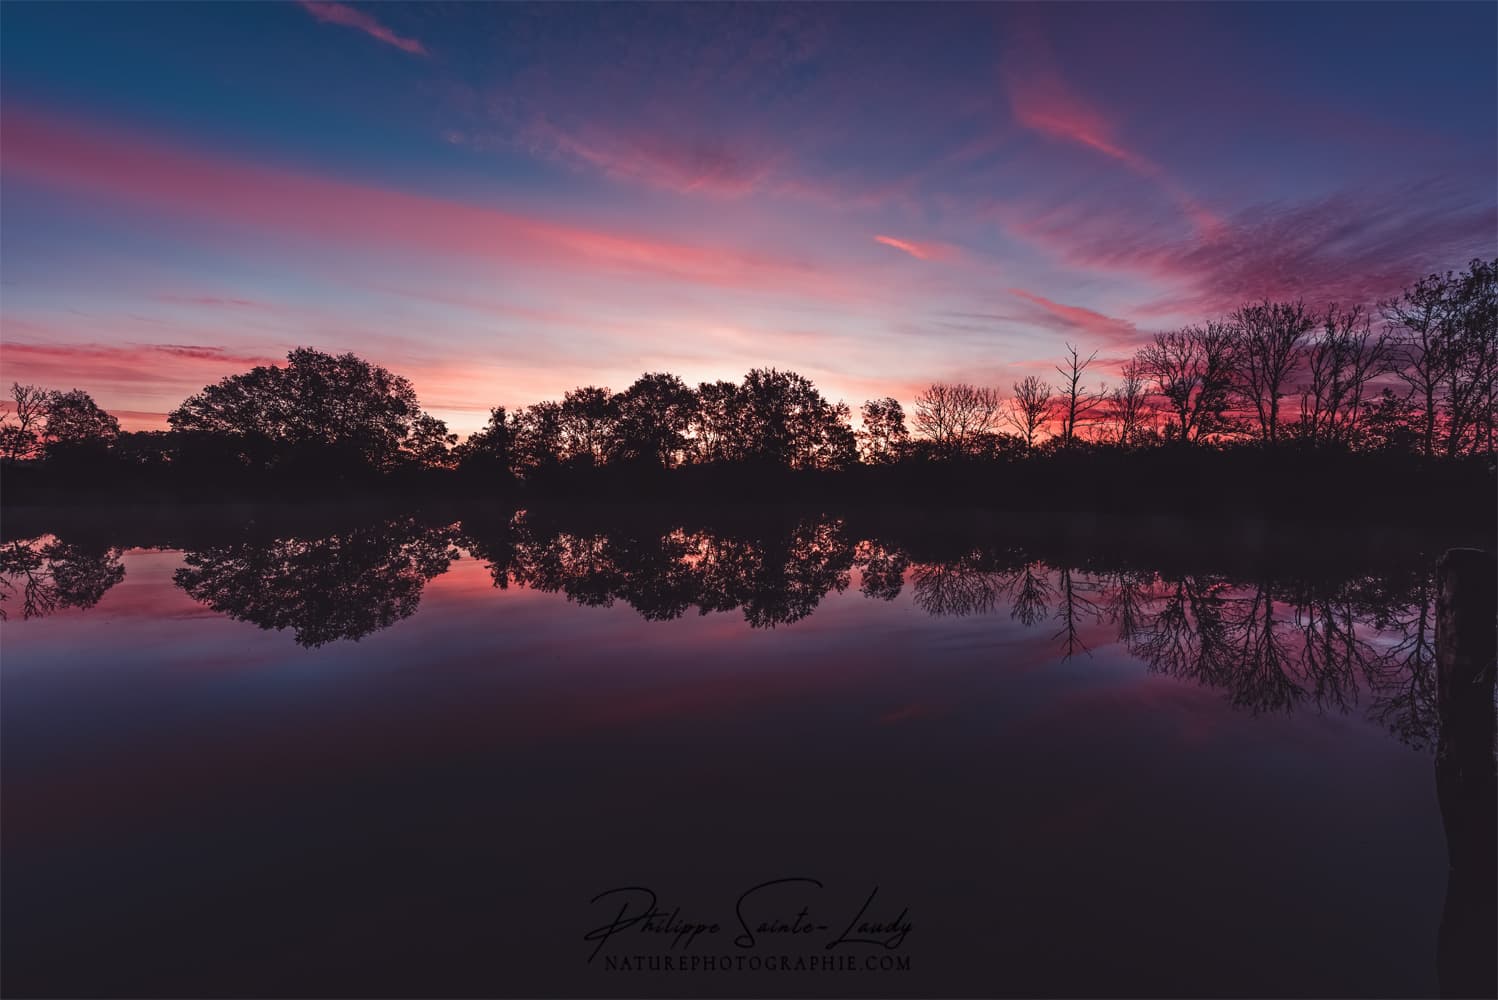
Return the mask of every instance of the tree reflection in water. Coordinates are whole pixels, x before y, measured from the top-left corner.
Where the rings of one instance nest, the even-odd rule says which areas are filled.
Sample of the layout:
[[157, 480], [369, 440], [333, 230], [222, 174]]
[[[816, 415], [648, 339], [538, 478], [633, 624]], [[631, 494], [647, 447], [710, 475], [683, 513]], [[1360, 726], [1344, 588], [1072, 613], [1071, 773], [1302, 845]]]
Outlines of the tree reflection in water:
[[173, 580], [193, 598], [216, 611], [266, 629], [290, 629], [299, 645], [312, 648], [340, 639], [357, 640], [414, 614], [426, 582], [445, 571], [459, 556], [452, 529], [421, 526], [413, 519], [395, 519], [313, 538], [282, 537], [248, 540], [187, 552]]
[[[475, 530], [466, 525], [469, 551], [487, 562], [496, 586], [502, 589], [514, 584], [564, 595], [584, 606], [609, 606], [620, 600], [649, 620], [671, 620], [695, 607], [699, 614], [740, 610], [750, 627], [767, 628], [793, 623], [810, 615], [828, 593], [845, 591], [858, 554], [838, 520], [805, 518], [780, 531], [753, 530], [745, 533], [676, 529], [665, 531], [620, 530], [565, 531], [521, 518]], [[904, 564], [887, 553], [870, 553], [867, 558], [879, 561], [875, 571], [886, 574], [882, 585], [892, 598], [901, 589], [898, 579], [891, 579]]]
[[[1220, 689], [1234, 705], [1249, 712], [1350, 711], [1363, 702], [1369, 715], [1412, 746], [1429, 746], [1437, 731], [1432, 568], [1411, 560], [1351, 574], [1301, 567], [1290, 576], [1250, 569], [1155, 570], [1148, 557], [1132, 562], [1122, 553], [1081, 558], [1028, 538], [975, 545], [958, 537], [856, 536], [842, 519], [823, 516], [700, 527], [644, 523], [581, 526], [507, 513], [442, 527], [403, 516], [334, 531], [241, 536], [226, 544], [189, 548], [174, 579], [192, 598], [221, 613], [269, 629], [289, 629], [303, 647], [366, 636], [414, 613], [426, 583], [449, 568], [462, 547], [485, 562], [496, 588], [518, 586], [559, 594], [584, 607], [606, 607], [620, 601], [648, 620], [668, 621], [689, 613], [738, 612], [753, 629], [790, 625], [811, 615], [827, 595], [847, 591], [856, 568], [864, 598], [893, 602], [909, 583], [913, 604], [932, 616], [1007, 615], [1025, 627], [1046, 628], [1058, 659], [1092, 655], [1101, 643], [1116, 642], [1155, 673]], [[120, 549], [69, 545], [50, 535], [0, 544], [0, 617], [19, 606], [22, 619], [96, 604], [124, 575]]]
[[7, 541], [0, 545], [0, 620], [6, 620], [18, 605], [22, 620], [48, 615], [67, 608], [87, 609], [97, 604], [107, 591], [124, 579], [125, 572], [119, 548], [95, 548], [65, 543], [50, 535]]

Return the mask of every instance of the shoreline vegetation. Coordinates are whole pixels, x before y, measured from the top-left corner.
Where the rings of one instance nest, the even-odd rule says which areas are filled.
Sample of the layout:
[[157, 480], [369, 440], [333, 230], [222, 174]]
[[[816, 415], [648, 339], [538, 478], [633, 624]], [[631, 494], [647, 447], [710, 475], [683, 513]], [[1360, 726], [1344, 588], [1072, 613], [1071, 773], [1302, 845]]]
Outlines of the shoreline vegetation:
[[[410, 381], [362, 358], [298, 347], [283, 366], [262, 366], [207, 386], [170, 413], [170, 430], [128, 432], [86, 392], [15, 384], [0, 423], [4, 506], [344, 501], [383, 497], [408, 504], [459, 498], [514, 503], [792, 503], [992, 510], [1208, 513], [1320, 520], [1356, 517], [1491, 521], [1495, 498], [1495, 417], [1498, 413], [1498, 259], [1422, 279], [1379, 309], [1379, 322], [1361, 308], [1310, 308], [1302, 301], [1250, 303], [1221, 319], [1156, 334], [1129, 359], [1102, 361], [1067, 344], [1054, 383], [1029, 375], [1008, 388], [935, 382], [917, 396], [909, 420], [901, 402], [889, 397], [863, 402], [856, 423], [848, 403], [830, 401], [803, 375], [774, 368], [754, 368], [739, 382], [686, 383], [671, 373], [646, 373], [621, 392], [590, 385], [517, 410], [493, 407], [487, 426], [462, 440], [420, 406]], [[1106, 363], [1119, 373], [1111, 387], [1097, 376]]]
[[1312, 574], [1370, 568], [1390, 561], [1429, 564], [1451, 547], [1493, 548], [1498, 542], [1498, 527], [1491, 518], [1411, 520], [1314, 512], [1292, 517], [1205, 511], [1194, 513], [1057, 510], [1021, 512], [970, 505], [939, 508], [918, 504], [811, 504], [795, 500], [693, 502], [550, 500], [526, 507], [502, 499], [367, 497], [345, 499], [128, 502], [112, 506], [106, 521], [95, 504], [9, 505], [0, 526], [0, 546], [50, 537], [96, 549], [191, 549], [219, 544], [227, 538], [265, 541], [320, 538], [390, 523], [481, 537], [522, 530], [660, 540], [682, 531], [760, 537], [790, 532], [806, 521], [833, 523], [850, 536], [885, 539], [898, 546], [946, 560], [980, 548], [1034, 552], [1037, 558], [1087, 563], [1168, 565], [1239, 572], [1270, 563]]

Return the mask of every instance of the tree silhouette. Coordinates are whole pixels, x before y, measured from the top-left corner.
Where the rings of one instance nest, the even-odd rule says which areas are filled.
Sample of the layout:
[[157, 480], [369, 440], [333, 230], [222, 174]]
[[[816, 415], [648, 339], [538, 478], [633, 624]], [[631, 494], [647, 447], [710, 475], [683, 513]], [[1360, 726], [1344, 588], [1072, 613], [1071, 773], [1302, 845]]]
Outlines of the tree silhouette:
[[916, 397], [915, 426], [941, 451], [951, 454], [962, 454], [974, 438], [992, 431], [998, 418], [1001, 401], [997, 390], [963, 383], [934, 383]]
[[1381, 334], [1375, 335], [1361, 307], [1343, 310], [1333, 306], [1324, 315], [1322, 335], [1305, 350], [1307, 380], [1302, 388], [1300, 418], [1296, 428], [1299, 438], [1314, 444], [1336, 444], [1350, 446], [1359, 440], [1368, 406], [1367, 392], [1370, 384], [1389, 371], [1391, 359], [1389, 339]]
[[862, 429], [858, 435], [862, 448], [862, 459], [869, 464], [885, 464], [895, 460], [904, 454], [909, 442], [909, 432], [906, 426], [903, 406], [891, 396], [864, 402], [861, 411]]
[[690, 426], [690, 435], [694, 448], [694, 455], [697, 461], [706, 463], [740, 461], [745, 457], [747, 444], [739, 423], [740, 406], [740, 387], [736, 383], [720, 380], [715, 382], [704, 382], [697, 389], [697, 401]]
[[1209, 323], [1155, 335], [1151, 343], [1140, 350], [1135, 359], [1140, 371], [1153, 382], [1154, 389], [1166, 402], [1175, 419], [1167, 431], [1178, 440], [1188, 443], [1203, 440], [1228, 428], [1227, 412], [1233, 387], [1235, 334], [1231, 327], [1222, 323]]
[[1012, 404], [1007, 419], [1024, 441], [1027, 451], [1034, 448], [1037, 435], [1049, 420], [1054, 388], [1036, 376], [1028, 376], [1014, 384]]
[[1279, 441], [1281, 399], [1287, 394], [1290, 378], [1299, 365], [1303, 341], [1316, 322], [1302, 302], [1273, 302], [1266, 300], [1240, 307], [1231, 318], [1236, 339], [1235, 360], [1239, 378], [1238, 391], [1254, 411], [1262, 440], [1272, 445]]
[[402, 447], [404, 452], [416, 463], [430, 468], [449, 468], [455, 461], [451, 450], [458, 440], [458, 435], [449, 432], [445, 422], [424, 412], [413, 421], [408, 435]]
[[601, 464], [608, 458], [619, 417], [619, 402], [609, 389], [591, 386], [568, 391], [564, 396], [560, 406], [561, 451], [570, 460], [583, 460], [591, 464]]
[[463, 474], [487, 480], [508, 479], [512, 474], [516, 464], [515, 439], [516, 429], [504, 407], [493, 407], [486, 426], [453, 448], [452, 455], [455, 465]]
[[856, 461], [856, 442], [847, 423], [849, 412], [845, 404], [830, 404], [807, 378], [796, 373], [770, 369], [753, 369], [747, 374], [736, 395], [740, 420], [739, 429], [747, 458], [795, 469], [837, 469]]
[[1394, 372], [1407, 384], [1420, 410], [1422, 450], [1427, 457], [1437, 453], [1438, 438], [1445, 438], [1441, 448], [1447, 456], [1456, 456], [1466, 450], [1493, 449], [1493, 418], [1498, 380], [1498, 261], [1472, 260], [1468, 270], [1459, 274], [1430, 275], [1415, 283], [1398, 298], [1384, 304], [1383, 313], [1394, 334], [1400, 361]]
[[336, 356], [301, 347], [288, 354], [286, 367], [260, 366], [245, 374], [228, 377], [190, 397], [167, 417], [174, 430], [208, 437], [216, 448], [233, 449], [243, 463], [271, 467], [295, 458], [314, 463], [389, 469], [400, 462], [401, 450], [421, 412], [409, 381], [350, 353]]
[[687, 445], [686, 432], [692, 421], [695, 408], [695, 396], [689, 387], [677, 376], [664, 373], [649, 373], [642, 376], [614, 400], [617, 424], [613, 454], [617, 460], [649, 463], [661, 468], [670, 468], [677, 464]]
[[1123, 365], [1121, 383], [1107, 394], [1101, 409], [1102, 424], [1108, 429], [1108, 437], [1122, 448], [1138, 444], [1150, 418], [1149, 395], [1144, 374], [1137, 362], [1131, 361]]
[[11, 388], [12, 405], [10, 412], [0, 412], [0, 457], [13, 461], [32, 457], [37, 451], [45, 425], [47, 406], [51, 394], [39, 387], [14, 382]]
[[511, 443], [515, 472], [530, 475], [543, 474], [559, 465], [564, 456], [563, 443], [564, 435], [561, 405], [554, 401], [542, 401], [523, 408], [515, 415]]
[[43, 440], [49, 452], [59, 449], [68, 449], [91, 445], [106, 445], [119, 435], [118, 420], [100, 408], [88, 393], [78, 389], [49, 393], [45, 405], [45, 425]]
[[[1089, 391], [1081, 384], [1087, 369], [1096, 359], [1097, 351], [1092, 352], [1086, 359], [1081, 359], [1076, 348], [1067, 343], [1067, 359], [1055, 368], [1062, 380], [1059, 393], [1061, 406], [1061, 428], [1060, 439], [1064, 445], [1071, 445], [1078, 437], [1079, 428], [1090, 421], [1092, 412], [1105, 400], [1105, 394], [1100, 390]], [[1027, 436], [1027, 440], [1033, 438], [1033, 434]]]

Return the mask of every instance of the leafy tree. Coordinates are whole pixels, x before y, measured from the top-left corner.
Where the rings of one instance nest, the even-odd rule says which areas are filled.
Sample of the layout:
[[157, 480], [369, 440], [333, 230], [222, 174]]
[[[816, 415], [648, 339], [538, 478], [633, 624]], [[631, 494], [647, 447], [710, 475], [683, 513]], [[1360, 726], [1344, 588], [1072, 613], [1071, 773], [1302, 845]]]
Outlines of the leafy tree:
[[865, 461], [871, 464], [883, 464], [899, 459], [909, 442], [909, 432], [906, 426], [904, 411], [899, 401], [891, 397], [866, 401], [861, 408], [862, 429], [859, 435]]
[[471, 435], [453, 450], [452, 459], [462, 473], [493, 479], [510, 477], [516, 464], [515, 441], [517, 430], [516, 422], [509, 418], [504, 407], [493, 407], [490, 412], [490, 418], [485, 427]]
[[696, 394], [697, 399], [689, 429], [695, 460], [702, 462], [737, 461], [744, 457], [746, 449], [741, 419], [742, 398], [739, 385], [728, 380], [700, 383]]
[[561, 406], [556, 401], [543, 401], [524, 408], [516, 414], [513, 428], [512, 443], [513, 467], [517, 473], [532, 473], [557, 466], [561, 460], [563, 436]]
[[585, 460], [600, 465], [606, 460], [617, 425], [619, 416], [618, 400], [607, 388], [585, 387], [566, 392], [562, 400], [559, 414], [562, 436], [561, 444], [563, 457], [573, 460]]
[[615, 456], [626, 461], [647, 461], [664, 468], [674, 467], [687, 446], [686, 432], [691, 424], [697, 401], [691, 389], [677, 376], [664, 373], [649, 373], [643, 375], [613, 401], [617, 416], [614, 446]]
[[48, 393], [45, 403], [45, 424], [42, 440], [49, 454], [59, 451], [94, 445], [109, 445], [120, 434], [118, 420], [98, 406], [88, 393], [78, 388], [66, 392], [56, 391]]
[[412, 459], [422, 465], [435, 468], [450, 468], [454, 462], [452, 448], [458, 441], [458, 435], [449, 432], [445, 422], [423, 411], [413, 422], [403, 448]]
[[414, 390], [408, 380], [349, 353], [334, 356], [305, 347], [289, 352], [287, 366], [259, 366], [244, 374], [226, 378], [190, 397], [167, 417], [173, 429], [207, 436], [236, 448], [246, 460], [275, 465], [294, 452], [313, 453], [322, 461], [333, 459], [384, 470], [400, 462], [403, 447], [420, 412]]
[[830, 404], [808, 379], [798, 374], [770, 368], [750, 370], [735, 397], [740, 418], [739, 433], [746, 457], [796, 469], [839, 468], [856, 459], [856, 443], [848, 423], [849, 411], [845, 403]]

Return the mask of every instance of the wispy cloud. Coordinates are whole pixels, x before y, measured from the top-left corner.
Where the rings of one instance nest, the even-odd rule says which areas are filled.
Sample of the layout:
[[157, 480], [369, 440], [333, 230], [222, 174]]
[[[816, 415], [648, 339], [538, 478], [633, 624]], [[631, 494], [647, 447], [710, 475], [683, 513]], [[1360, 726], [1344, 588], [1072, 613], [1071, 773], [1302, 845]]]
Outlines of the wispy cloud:
[[591, 273], [644, 274], [689, 285], [846, 301], [855, 292], [849, 275], [828, 274], [800, 259], [717, 246], [679, 243], [623, 231], [598, 229], [461, 202], [207, 156], [141, 136], [11, 108], [4, 118], [0, 163], [8, 175], [57, 188], [86, 192], [215, 222], [364, 247], [382, 247]]
[[1064, 329], [1073, 329], [1108, 341], [1110, 345], [1131, 344], [1139, 338], [1139, 332], [1133, 323], [1086, 308], [1057, 302], [1040, 295], [1017, 288], [1009, 288], [1009, 293], [1036, 308], [1050, 321], [1047, 325]]
[[1018, 232], [1058, 251], [1068, 264], [1098, 271], [1142, 275], [1173, 286], [1173, 291], [1138, 305], [1133, 311], [1137, 316], [1210, 315], [1262, 297], [1304, 297], [1317, 303], [1370, 304], [1394, 294], [1421, 275], [1473, 257], [1498, 253], [1498, 207], [1492, 202], [1474, 204], [1462, 190], [1439, 181], [1393, 187], [1345, 191], [1304, 202], [1259, 204], [1239, 210], [1215, 233], [1184, 237], [1117, 217], [1096, 216], [1090, 224], [1065, 215], [1017, 227]]
[[534, 152], [594, 169], [616, 179], [684, 193], [733, 198], [749, 195], [768, 182], [773, 164], [771, 159], [720, 141], [707, 140], [685, 141], [644, 133], [630, 136], [599, 128], [564, 130], [543, 120], [526, 129], [521, 141]]
[[874, 236], [874, 241], [901, 251], [920, 260], [948, 260], [957, 258], [961, 252], [957, 248], [948, 244], [927, 241], [915, 242], [881, 234]]
[[1118, 122], [1074, 90], [1063, 76], [1046, 40], [1037, 32], [1019, 32], [1024, 44], [1012, 46], [1005, 60], [1003, 74], [1005, 88], [1015, 120], [1022, 126], [1041, 134], [1088, 149], [1120, 163], [1135, 174], [1153, 182], [1174, 201], [1200, 231], [1213, 231], [1221, 224], [1217, 216], [1194, 197], [1157, 162], [1123, 142]]
[[412, 54], [424, 56], [430, 54], [420, 40], [399, 35], [371, 15], [345, 4], [323, 0], [299, 0], [300, 5], [319, 22], [335, 24], [357, 29], [380, 41]]

